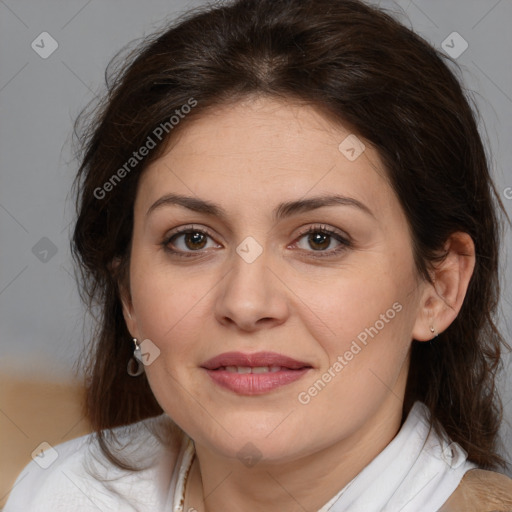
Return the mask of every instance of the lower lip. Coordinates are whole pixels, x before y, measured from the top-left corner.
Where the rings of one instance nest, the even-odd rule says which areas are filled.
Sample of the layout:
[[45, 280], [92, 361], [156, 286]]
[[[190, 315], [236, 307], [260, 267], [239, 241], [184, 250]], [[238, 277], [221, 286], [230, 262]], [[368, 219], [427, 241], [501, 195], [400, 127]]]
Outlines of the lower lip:
[[295, 381], [299, 379], [307, 373], [311, 368], [304, 368], [296, 370], [281, 370], [277, 372], [241, 374], [224, 370], [211, 370], [205, 369], [213, 381], [219, 385], [241, 395], [258, 395], [267, 393], [279, 387]]

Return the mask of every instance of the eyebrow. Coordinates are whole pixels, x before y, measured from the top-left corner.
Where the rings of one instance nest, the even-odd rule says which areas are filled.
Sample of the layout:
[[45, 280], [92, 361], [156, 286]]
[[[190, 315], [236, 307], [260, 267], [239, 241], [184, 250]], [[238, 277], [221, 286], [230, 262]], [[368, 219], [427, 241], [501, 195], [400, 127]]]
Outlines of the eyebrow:
[[[324, 207], [336, 205], [355, 207], [376, 219], [372, 211], [364, 204], [354, 198], [338, 195], [324, 195], [293, 201], [280, 203], [272, 212], [272, 217], [275, 222], [294, 215]], [[178, 205], [193, 211], [211, 216], [216, 216], [225, 221], [227, 220], [227, 212], [219, 205], [213, 202], [194, 197], [170, 193], [163, 196], [151, 205], [146, 213], [146, 217], [156, 210], [166, 206], [171, 206]]]

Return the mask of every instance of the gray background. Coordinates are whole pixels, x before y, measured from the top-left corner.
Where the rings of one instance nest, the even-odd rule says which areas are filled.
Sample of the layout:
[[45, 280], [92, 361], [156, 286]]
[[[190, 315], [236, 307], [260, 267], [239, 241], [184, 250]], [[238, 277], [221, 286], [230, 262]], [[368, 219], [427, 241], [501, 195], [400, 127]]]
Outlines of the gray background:
[[[104, 92], [104, 70], [111, 57], [128, 42], [149, 33], [188, 8], [204, 4], [198, 1], [72, 0], [0, 0], [0, 227], [1, 231], [0, 308], [1, 372], [65, 380], [72, 377], [73, 365], [80, 352], [89, 323], [77, 294], [69, 251], [70, 224], [73, 219], [73, 206], [69, 190], [78, 165], [73, 159], [70, 142], [72, 123], [79, 111], [96, 95]], [[482, 116], [480, 126], [491, 160], [495, 181], [508, 213], [512, 215], [512, 146], [510, 138], [512, 131], [512, 38], [511, 34], [512, 4], [511, 0], [389, 0], [374, 3], [393, 10], [401, 21], [439, 48], [449, 35], [457, 31], [469, 45], [457, 59], [466, 87], [472, 92]], [[507, 226], [502, 262], [503, 272], [500, 326], [510, 344], [511, 296], [511, 269], [507, 262], [512, 236]], [[509, 455], [512, 451], [512, 388], [507, 369], [498, 382], [507, 408], [501, 434]], [[43, 60], [30, 45], [43, 32], [49, 32], [59, 45], [53, 54]], [[507, 355], [504, 359], [505, 368], [512, 371], [512, 359]], [[462, 47], [455, 39], [454, 50]]]

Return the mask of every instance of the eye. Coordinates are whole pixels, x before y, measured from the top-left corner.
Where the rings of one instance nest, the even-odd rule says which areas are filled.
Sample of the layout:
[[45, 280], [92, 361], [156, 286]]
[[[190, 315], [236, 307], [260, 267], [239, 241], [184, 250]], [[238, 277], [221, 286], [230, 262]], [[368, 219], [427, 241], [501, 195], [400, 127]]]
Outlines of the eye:
[[[308, 252], [314, 257], [322, 257], [335, 256], [351, 247], [350, 240], [338, 232], [324, 225], [310, 226], [307, 230], [303, 231], [293, 245], [298, 245], [298, 240], [305, 239], [305, 243], [314, 250], [308, 250], [308, 246], [299, 248], [303, 251]], [[203, 253], [204, 249], [208, 249], [208, 238], [212, 238], [209, 232], [205, 230], [192, 225], [173, 232], [168, 236], [165, 239], [161, 244], [166, 252], [179, 257], [192, 257]], [[338, 246], [332, 250], [327, 250], [331, 245], [333, 241], [337, 242]], [[213, 247], [221, 247], [214, 244]]]
[[[162, 243], [165, 250], [173, 254], [176, 254], [180, 256], [190, 256], [186, 253], [200, 252], [207, 247], [207, 238], [211, 238], [210, 234], [204, 230], [193, 226], [189, 226], [173, 233], [165, 239]], [[172, 249], [169, 245], [175, 246], [178, 250]]]
[[[351, 243], [347, 238], [336, 231], [324, 225], [317, 226], [311, 226], [305, 231], [301, 233], [298, 240], [305, 238], [305, 243], [315, 250], [309, 251], [307, 247], [303, 249], [309, 252], [318, 253], [319, 254], [313, 254], [314, 257], [324, 257], [336, 255], [346, 250], [351, 247]], [[334, 240], [338, 242], [337, 248], [326, 251]]]

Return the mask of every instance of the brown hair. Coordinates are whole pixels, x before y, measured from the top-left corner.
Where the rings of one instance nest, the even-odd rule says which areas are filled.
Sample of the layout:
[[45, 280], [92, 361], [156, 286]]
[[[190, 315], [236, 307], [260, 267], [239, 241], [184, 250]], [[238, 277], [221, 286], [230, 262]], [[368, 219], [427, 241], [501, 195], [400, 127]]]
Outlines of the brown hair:
[[[147, 38], [113, 70], [117, 55], [106, 70], [108, 92], [87, 118], [80, 114], [76, 127], [80, 148], [81, 165], [75, 180], [77, 216], [71, 250], [77, 264], [80, 295], [91, 311], [98, 307], [96, 341], [85, 361], [87, 381], [86, 413], [108, 459], [122, 467], [130, 467], [114, 457], [102, 436], [113, 428], [163, 413], [144, 377], [132, 378], [125, 369], [134, 349], [122, 313], [118, 286], [127, 286], [134, 203], [139, 178], [144, 169], [159, 156], [174, 134], [208, 109], [253, 95], [299, 100], [313, 106], [373, 144], [385, 164], [389, 180], [409, 221], [417, 273], [430, 282], [429, 270], [450, 234], [456, 231], [468, 232], [476, 247], [476, 264], [463, 305], [455, 321], [431, 343], [414, 341], [402, 418], [406, 417], [415, 399], [424, 402], [431, 412], [432, 426], [439, 435], [442, 428], [468, 452], [468, 458], [487, 470], [507, 465], [496, 448], [502, 407], [494, 382], [500, 361], [500, 344], [507, 345], [493, 322], [499, 295], [498, 262], [500, 236], [497, 204], [505, 211], [490, 177], [488, 163], [475, 118], [477, 110], [444, 59], [455, 63], [386, 12], [356, 0], [240, 0], [210, 8], [191, 10], [162, 31]], [[146, 157], [110, 187], [103, 187], [152, 133], [192, 99], [197, 103]], [[98, 189], [110, 190], [99, 198]], [[121, 262], [114, 272], [112, 261]]]

